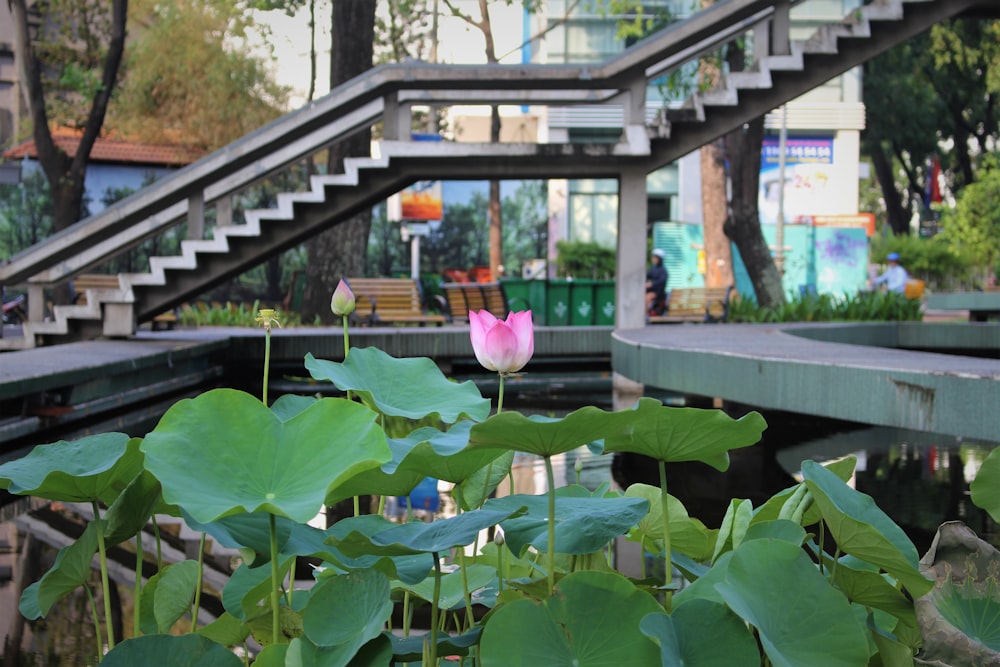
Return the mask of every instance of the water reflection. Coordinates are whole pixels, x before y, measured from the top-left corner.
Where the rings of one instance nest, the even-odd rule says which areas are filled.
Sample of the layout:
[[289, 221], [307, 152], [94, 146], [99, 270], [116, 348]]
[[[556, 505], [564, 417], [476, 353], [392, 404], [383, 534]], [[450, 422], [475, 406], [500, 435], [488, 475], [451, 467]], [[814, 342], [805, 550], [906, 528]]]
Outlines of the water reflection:
[[849, 433], [833, 435], [786, 448], [777, 453], [777, 461], [789, 473], [798, 478], [802, 460], [809, 459], [822, 462], [853, 454], [858, 460], [853, 486], [874, 499], [877, 505], [906, 531], [921, 554], [928, 548], [939, 525], [945, 521], [961, 520], [993, 546], [1000, 546], [1000, 539], [995, 522], [971, 501], [969, 487], [987, 456], [999, 443], [983, 441], [968, 441], [944, 435], [882, 427], [872, 427]]

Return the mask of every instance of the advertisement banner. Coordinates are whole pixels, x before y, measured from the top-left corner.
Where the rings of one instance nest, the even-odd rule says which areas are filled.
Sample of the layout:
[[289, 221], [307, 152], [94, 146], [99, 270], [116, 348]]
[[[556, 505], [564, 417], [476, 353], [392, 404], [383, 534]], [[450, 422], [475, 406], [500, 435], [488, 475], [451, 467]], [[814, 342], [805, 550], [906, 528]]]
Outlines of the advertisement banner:
[[411, 186], [400, 192], [401, 219], [409, 221], [440, 221], [443, 216], [442, 189], [440, 181], [418, 181]]

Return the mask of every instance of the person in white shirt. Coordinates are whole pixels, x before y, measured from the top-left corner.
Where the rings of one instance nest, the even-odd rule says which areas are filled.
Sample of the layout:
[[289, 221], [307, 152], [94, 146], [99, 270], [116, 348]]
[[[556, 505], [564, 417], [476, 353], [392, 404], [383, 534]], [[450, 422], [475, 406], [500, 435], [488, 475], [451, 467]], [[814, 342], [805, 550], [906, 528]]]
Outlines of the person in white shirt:
[[874, 286], [876, 287], [884, 283], [888, 291], [904, 294], [907, 282], [909, 278], [907, 271], [899, 264], [899, 254], [894, 252], [887, 255], [887, 259], [889, 266], [884, 273], [874, 280]]

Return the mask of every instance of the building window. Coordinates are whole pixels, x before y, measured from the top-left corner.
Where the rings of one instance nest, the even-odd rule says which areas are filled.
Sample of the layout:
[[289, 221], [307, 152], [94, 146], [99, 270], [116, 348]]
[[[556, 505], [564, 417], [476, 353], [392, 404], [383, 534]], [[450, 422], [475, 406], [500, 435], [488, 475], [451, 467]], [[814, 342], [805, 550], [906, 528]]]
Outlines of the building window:
[[619, 200], [617, 180], [612, 179], [581, 179], [568, 181], [568, 215], [569, 239], [574, 241], [595, 242], [608, 247], [615, 247], [617, 236], [618, 204]]

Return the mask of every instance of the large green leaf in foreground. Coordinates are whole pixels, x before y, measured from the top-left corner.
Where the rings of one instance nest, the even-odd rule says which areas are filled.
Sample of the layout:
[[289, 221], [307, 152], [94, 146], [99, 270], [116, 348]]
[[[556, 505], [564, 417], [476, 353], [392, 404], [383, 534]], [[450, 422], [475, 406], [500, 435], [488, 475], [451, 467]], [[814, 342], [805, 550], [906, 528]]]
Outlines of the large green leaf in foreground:
[[305, 356], [305, 365], [314, 379], [331, 382], [342, 390], [355, 392], [366, 404], [384, 414], [417, 420], [436, 415], [444, 422], [453, 423], [464, 416], [480, 422], [490, 414], [490, 401], [482, 396], [473, 382], [455, 383], [447, 379], [434, 361], [428, 358], [395, 358], [376, 348], [352, 348], [343, 363], [317, 359], [310, 353]]
[[380, 465], [391, 458], [385, 436], [375, 423], [376, 414], [363, 406], [343, 399], [328, 398], [320, 400], [288, 420], [283, 420], [250, 394], [228, 389], [217, 389], [173, 405], [142, 443], [147, 469], [161, 481], [164, 501], [178, 505], [199, 522], [206, 523], [230, 514], [261, 510], [305, 523], [315, 516], [330, 489], [359, 472]]
[[622, 451], [644, 454], [656, 459], [667, 462], [701, 461], [721, 471], [727, 470], [729, 465], [728, 451], [752, 445], [759, 441], [767, 423], [758, 412], [751, 412], [738, 419], [733, 419], [720, 410], [711, 409], [663, 407], [657, 399], [641, 398], [636, 406], [634, 428], [627, 433], [611, 435], [606, 439], [604, 451], [608, 453]]
[[649, 667], [660, 663], [660, 652], [655, 643], [640, 631], [640, 622], [649, 613], [662, 613], [662, 609], [652, 596], [635, 588], [633, 584], [617, 573], [586, 571], [569, 574], [557, 584], [552, 597], [540, 603], [522, 599], [503, 606], [493, 613], [483, 632], [480, 645], [480, 656], [483, 667]]
[[141, 470], [143, 461], [139, 446], [140, 440], [121, 433], [102, 433], [85, 437], [75, 441], [63, 441], [37, 446], [26, 456], [0, 465], [0, 487], [14, 494], [29, 495], [65, 502], [86, 502], [100, 500], [110, 505], [119, 494]]
[[728, 607], [758, 630], [761, 642], [773, 667], [854, 667], [867, 664], [869, 654], [866, 633], [846, 599], [826, 581], [803, 550], [797, 545], [783, 540], [767, 539], [754, 539], [745, 542], [733, 552], [727, 566], [725, 580], [715, 585]]
[[871, 497], [848, 486], [833, 472], [813, 461], [803, 461], [802, 468], [805, 482], [840, 550], [881, 568], [901, 582], [914, 597], [923, 596], [934, 585], [920, 573], [916, 548], [900, 527], [877, 506]]
[[122, 642], [109, 652], [100, 663], [102, 667], [135, 667], [139, 665], [156, 665], [160, 667], [240, 667], [243, 663], [235, 654], [224, 646], [197, 634], [189, 634], [178, 636], [160, 634], [136, 637]]
[[645, 616], [640, 623], [640, 630], [660, 645], [662, 667], [760, 667], [760, 656], [755, 639], [746, 624], [724, 605], [706, 600], [694, 600], [674, 610], [671, 615], [656, 613]]

